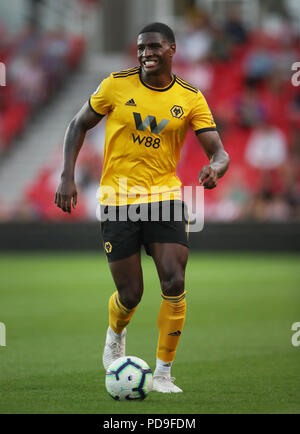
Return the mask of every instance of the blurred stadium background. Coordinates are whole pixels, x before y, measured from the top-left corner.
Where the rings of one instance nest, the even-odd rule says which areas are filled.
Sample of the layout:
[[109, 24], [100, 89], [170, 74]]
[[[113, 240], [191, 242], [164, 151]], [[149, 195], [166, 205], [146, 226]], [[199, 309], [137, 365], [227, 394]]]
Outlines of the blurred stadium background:
[[[100, 178], [105, 129], [104, 121], [88, 133], [78, 160], [76, 179], [79, 192], [78, 207], [70, 217], [54, 206], [54, 194], [59, 182], [62, 160], [62, 143], [67, 124], [105, 76], [112, 72], [136, 65], [135, 36], [142, 26], [152, 21], [162, 21], [174, 28], [178, 40], [174, 71], [204, 92], [214, 115], [223, 143], [231, 158], [231, 168], [215, 190], [205, 192], [205, 224], [203, 232], [191, 234], [192, 248], [203, 252], [192, 252], [187, 278], [192, 309], [187, 320], [186, 336], [178, 356], [178, 376], [190, 392], [186, 405], [156, 398], [149, 407], [122, 407], [121, 412], [299, 412], [299, 348], [291, 347], [291, 323], [300, 321], [299, 276], [300, 209], [300, 79], [293, 79], [292, 65], [300, 61], [300, 2], [296, 0], [12, 0], [0, 3], [0, 60], [6, 69], [6, 85], [0, 87], [0, 297], [0, 318], [7, 326], [7, 349], [1, 348], [1, 388], [7, 398], [0, 403], [0, 412], [84, 411], [119, 412], [100, 393], [104, 388], [97, 363], [105, 333], [107, 310], [104, 301], [114, 289], [101, 246], [99, 225], [96, 218], [96, 194]], [[131, 331], [130, 351], [150, 361], [153, 356], [153, 305], [159, 306], [159, 290], [154, 294], [151, 288], [160, 287], [150, 258], [143, 258], [146, 285], [144, 298]], [[177, 172], [184, 184], [196, 186], [199, 168], [207, 161], [194, 135], [189, 132]], [[43, 254], [21, 253], [27, 250], [44, 250]], [[74, 249], [74, 254], [47, 252]], [[273, 252], [239, 254], [240, 250]], [[186, 376], [187, 362], [194, 376]], [[236, 253], [216, 253], [222, 250], [236, 250]], [[191, 342], [199, 343], [199, 354]]]
[[[215, 190], [205, 194], [205, 222], [278, 222], [286, 224], [300, 221], [300, 186], [299, 181], [300, 147], [300, 87], [292, 84], [292, 65], [300, 59], [299, 35], [300, 9], [298, 0], [233, 0], [163, 0], [127, 0], [100, 1], [94, 0], [14, 0], [0, 6], [0, 60], [6, 67], [6, 86], [1, 86], [0, 101], [0, 185], [0, 221], [7, 221], [96, 221], [96, 196], [101, 170], [105, 123], [101, 123], [89, 133], [79, 158], [77, 181], [80, 191], [78, 208], [71, 216], [65, 215], [53, 205], [53, 197], [60, 177], [62, 140], [68, 122], [97, 86], [100, 80], [111, 72], [136, 65], [135, 41], [137, 32], [144, 24], [153, 20], [163, 21], [174, 27], [177, 37], [177, 51], [174, 68], [176, 73], [203, 91], [214, 114], [223, 142], [231, 157], [230, 171]], [[184, 185], [197, 185], [197, 173], [206, 159], [191, 131], [183, 149], [178, 173]]]

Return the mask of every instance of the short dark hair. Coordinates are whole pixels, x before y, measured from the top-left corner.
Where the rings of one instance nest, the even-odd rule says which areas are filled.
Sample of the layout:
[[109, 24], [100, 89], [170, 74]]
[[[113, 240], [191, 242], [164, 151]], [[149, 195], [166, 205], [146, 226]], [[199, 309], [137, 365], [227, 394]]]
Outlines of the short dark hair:
[[175, 36], [173, 31], [170, 27], [163, 23], [157, 22], [146, 25], [138, 34], [139, 35], [143, 33], [154, 32], [160, 33], [161, 35], [165, 36], [168, 42], [171, 43], [175, 43]]

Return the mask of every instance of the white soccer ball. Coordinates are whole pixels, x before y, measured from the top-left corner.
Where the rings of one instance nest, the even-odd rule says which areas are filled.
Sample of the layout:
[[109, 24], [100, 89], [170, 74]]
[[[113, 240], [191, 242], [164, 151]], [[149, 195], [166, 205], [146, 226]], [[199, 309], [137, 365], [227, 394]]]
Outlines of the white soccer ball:
[[106, 379], [105, 383], [107, 391], [112, 398], [116, 400], [143, 400], [152, 391], [152, 372], [146, 361], [134, 356], [125, 356], [114, 361], [109, 367], [106, 372]]

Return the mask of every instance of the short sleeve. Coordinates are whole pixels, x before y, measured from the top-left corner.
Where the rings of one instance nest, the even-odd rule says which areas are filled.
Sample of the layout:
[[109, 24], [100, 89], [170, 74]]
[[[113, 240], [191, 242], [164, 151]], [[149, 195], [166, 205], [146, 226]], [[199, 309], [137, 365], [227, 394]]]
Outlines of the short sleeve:
[[211, 112], [206, 101], [204, 97], [200, 91], [198, 91], [195, 100], [194, 106], [191, 112], [190, 124], [196, 134], [207, 131], [216, 131], [216, 125]]
[[111, 76], [102, 81], [97, 88], [94, 93], [90, 96], [89, 103], [90, 107], [96, 114], [104, 116], [110, 111], [112, 110], [113, 106], [112, 95], [113, 97], [112, 85], [112, 81]]

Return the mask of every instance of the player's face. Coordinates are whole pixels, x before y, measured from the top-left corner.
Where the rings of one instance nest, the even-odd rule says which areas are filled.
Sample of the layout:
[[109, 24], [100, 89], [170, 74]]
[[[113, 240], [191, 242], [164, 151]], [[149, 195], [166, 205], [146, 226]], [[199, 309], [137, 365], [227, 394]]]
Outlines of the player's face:
[[138, 59], [142, 69], [146, 74], [157, 74], [166, 70], [170, 70], [172, 66], [172, 58], [175, 52], [176, 44], [170, 44], [160, 33], [154, 32], [147, 33], [143, 33], [138, 36], [137, 45], [138, 55]]

